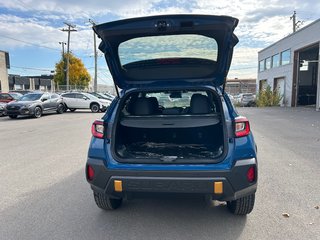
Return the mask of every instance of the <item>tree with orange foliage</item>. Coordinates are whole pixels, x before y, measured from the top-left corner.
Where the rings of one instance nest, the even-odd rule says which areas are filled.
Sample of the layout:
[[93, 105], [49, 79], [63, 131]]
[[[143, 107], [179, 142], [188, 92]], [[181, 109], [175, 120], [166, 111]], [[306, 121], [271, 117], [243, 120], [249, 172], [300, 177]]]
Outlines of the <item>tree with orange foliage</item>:
[[[86, 87], [88, 86], [90, 81], [91, 81], [91, 77], [84, 65], [82, 61], [71, 53], [69, 53], [69, 85], [76, 85]], [[64, 58], [62, 59], [57, 63], [56, 62], [54, 81], [59, 85], [66, 85], [65, 77], [66, 71], [63, 70], [66, 69], [66, 64], [67, 54], [68, 53], [64, 54]]]

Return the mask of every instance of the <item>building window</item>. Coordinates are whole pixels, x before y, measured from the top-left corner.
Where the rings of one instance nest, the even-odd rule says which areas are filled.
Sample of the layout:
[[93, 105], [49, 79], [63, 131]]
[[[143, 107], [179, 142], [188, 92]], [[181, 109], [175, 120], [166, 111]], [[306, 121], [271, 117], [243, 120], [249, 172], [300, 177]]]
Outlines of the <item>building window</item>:
[[265, 62], [265, 69], [267, 70], [271, 68], [271, 58], [270, 57], [266, 59]]
[[260, 80], [259, 83], [259, 91], [263, 91], [266, 90], [266, 89], [268, 85], [267, 86], [267, 81], [265, 78], [264, 80]]
[[260, 62], [259, 60], [259, 72], [261, 72], [265, 70], [265, 60], [261, 60]]
[[290, 49], [287, 50], [282, 52], [281, 53], [281, 65], [285, 65], [290, 63], [290, 59], [291, 55]]
[[272, 56], [272, 68], [278, 67], [280, 64], [280, 54], [275, 54], [277, 55]]
[[23, 86], [24, 85], [18, 84], [14, 84], [14, 90], [23, 90], [24, 89]]

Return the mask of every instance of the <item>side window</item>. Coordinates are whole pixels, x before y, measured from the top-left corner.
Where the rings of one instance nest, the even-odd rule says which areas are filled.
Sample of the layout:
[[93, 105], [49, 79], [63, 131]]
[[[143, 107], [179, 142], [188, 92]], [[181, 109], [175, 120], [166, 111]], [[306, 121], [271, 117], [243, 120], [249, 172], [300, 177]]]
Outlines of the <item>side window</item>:
[[43, 94], [41, 98], [44, 99], [50, 100], [50, 95], [48, 94]]
[[0, 99], [5, 100], [11, 99], [10, 98], [9, 94], [0, 94]]
[[75, 94], [73, 93], [66, 93], [68, 94], [64, 94], [63, 97], [68, 98], [75, 98]]
[[76, 98], [79, 99], [83, 99], [84, 95], [82, 94], [76, 94]]
[[55, 99], [59, 98], [59, 95], [55, 94], [52, 94], [51, 97], [51, 99]]

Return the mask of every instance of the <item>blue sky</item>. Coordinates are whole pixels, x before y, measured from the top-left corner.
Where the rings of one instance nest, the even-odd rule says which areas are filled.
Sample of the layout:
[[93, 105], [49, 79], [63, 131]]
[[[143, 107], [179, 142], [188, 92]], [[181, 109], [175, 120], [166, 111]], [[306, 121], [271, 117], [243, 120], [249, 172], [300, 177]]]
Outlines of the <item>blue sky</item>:
[[[94, 70], [93, 47], [93, 35], [88, 19], [93, 19], [96, 23], [100, 23], [132, 17], [151, 15], [188, 13], [199, 14], [228, 15], [238, 18], [240, 22], [235, 32], [240, 41], [235, 50], [231, 69], [229, 73], [229, 78], [241, 78], [248, 77], [255, 78], [257, 73], [257, 52], [272, 43], [292, 33], [292, 23], [290, 17], [295, 9], [297, 13], [297, 20], [302, 21], [302, 27], [319, 18], [320, 1], [308, 0], [303, 1], [257, 0], [241, 0], [233, 1], [217, 0], [213, 1], [205, 0], [179, 0], [175, 1], [145, 0], [111, 0], [107, 1], [95, 0], [88, 1], [78, 0], [0, 0], [0, 50], [6, 51], [10, 53], [11, 68], [8, 72], [12, 74], [29, 75], [49, 74], [61, 57], [61, 46], [58, 41], [67, 41], [67, 33], [60, 30], [65, 27], [63, 23], [65, 21], [75, 24], [78, 31], [71, 34], [71, 51], [83, 61], [89, 72], [93, 75]], [[99, 53], [98, 67], [99, 71], [98, 82], [102, 84], [113, 84], [103, 56]]]

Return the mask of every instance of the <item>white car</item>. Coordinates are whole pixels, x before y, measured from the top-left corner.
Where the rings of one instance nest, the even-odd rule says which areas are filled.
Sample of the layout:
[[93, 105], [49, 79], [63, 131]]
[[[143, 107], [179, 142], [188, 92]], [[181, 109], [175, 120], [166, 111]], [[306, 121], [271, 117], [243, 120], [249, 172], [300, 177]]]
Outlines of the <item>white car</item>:
[[62, 94], [63, 100], [65, 104], [66, 108], [73, 112], [77, 109], [91, 109], [92, 112], [96, 113], [100, 111], [105, 112], [109, 105], [110, 105], [111, 101], [103, 99], [100, 99], [92, 95], [87, 93], [77, 92], [68, 92], [70, 93], [66, 93]]
[[253, 102], [255, 101], [255, 95], [254, 95], [251, 93], [242, 93], [238, 95], [237, 102], [242, 106], [248, 106]]

